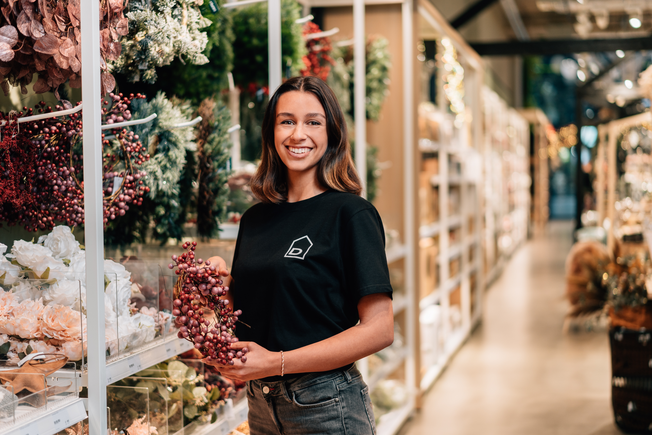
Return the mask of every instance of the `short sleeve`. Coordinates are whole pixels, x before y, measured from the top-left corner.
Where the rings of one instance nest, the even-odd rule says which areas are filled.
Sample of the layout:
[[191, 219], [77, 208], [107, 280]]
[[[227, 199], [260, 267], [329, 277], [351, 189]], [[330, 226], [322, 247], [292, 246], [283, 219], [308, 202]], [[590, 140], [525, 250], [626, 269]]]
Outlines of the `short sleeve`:
[[387, 293], [390, 298], [392, 297], [392, 288], [390, 283], [388, 266], [385, 251], [385, 238], [383, 226], [381, 219], [375, 208], [371, 207], [356, 212], [345, 226], [344, 237], [342, 241], [343, 255], [347, 292], [357, 301], [364, 296], [377, 293]]

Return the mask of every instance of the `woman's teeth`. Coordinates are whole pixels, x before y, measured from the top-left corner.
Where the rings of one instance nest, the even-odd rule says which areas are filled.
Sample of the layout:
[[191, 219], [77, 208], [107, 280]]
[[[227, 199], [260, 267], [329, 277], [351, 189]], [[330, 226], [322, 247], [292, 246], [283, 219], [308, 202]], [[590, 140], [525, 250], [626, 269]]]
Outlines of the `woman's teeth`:
[[310, 148], [302, 148], [288, 147], [291, 152], [297, 154], [303, 154], [308, 152], [309, 150], [310, 152]]

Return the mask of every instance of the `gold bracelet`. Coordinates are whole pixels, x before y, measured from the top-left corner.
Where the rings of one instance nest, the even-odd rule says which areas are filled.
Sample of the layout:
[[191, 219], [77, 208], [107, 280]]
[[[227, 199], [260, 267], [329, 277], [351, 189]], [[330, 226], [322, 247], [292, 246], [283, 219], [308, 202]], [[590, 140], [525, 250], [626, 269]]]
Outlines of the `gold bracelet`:
[[281, 349], [280, 354], [281, 352], [281, 377], [285, 376], [284, 375], [284, 353]]

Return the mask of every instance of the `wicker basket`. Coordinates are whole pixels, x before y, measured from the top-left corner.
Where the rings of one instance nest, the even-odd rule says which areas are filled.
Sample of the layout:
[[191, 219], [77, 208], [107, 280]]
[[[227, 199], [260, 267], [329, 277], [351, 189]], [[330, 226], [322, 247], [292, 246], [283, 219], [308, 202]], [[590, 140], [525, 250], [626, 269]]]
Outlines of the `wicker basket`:
[[610, 330], [610, 337], [612, 361], [612, 404], [616, 423], [624, 432], [643, 433], [652, 433], [652, 331], [646, 330], [636, 331], [623, 328], [615, 328]]

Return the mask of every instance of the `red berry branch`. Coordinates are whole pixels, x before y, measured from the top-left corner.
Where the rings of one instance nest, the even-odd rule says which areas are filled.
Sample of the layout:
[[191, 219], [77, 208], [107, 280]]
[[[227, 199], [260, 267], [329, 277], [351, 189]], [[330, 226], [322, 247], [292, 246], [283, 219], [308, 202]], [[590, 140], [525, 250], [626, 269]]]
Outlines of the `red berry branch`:
[[[168, 264], [170, 269], [176, 268], [175, 272], [179, 277], [175, 285], [174, 291], [175, 299], [173, 303], [174, 307], [172, 313], [176, 317], [175, 322], [179, 328], [178, 337], [185, 339], [193, 343], [195, 348], [200, 351], [205, 358], [215, 361], [223, 365], [234, 365], [234, 359], [239, 359], [244, 363], [246, 359], [247, 347], [239, 351], [230, 350], [230, 344], [239, 341], [235, 334], [236, 323], [242, 312], [238, 310], [234, 312], [229, 306], [229, 300], [221, 298], [227, 294], [229, 288], [224, 286], [217, 269], [209, 260], [195, 259], [195, 253], [197, 242], [185, 242], [182, 247], [187, 251], [179, 256], [173, 255], [172, 259], [175, 263]], [[214, 319], [209, 319], [204, 316], [204, 308], [210, 309], [214, 315]]]
[[[17, 125], [17, 119], [38, 114], [53, 112], [53, 108], [41, 101], [34, 109], [25, 108], [20, 112], [7, 115], [0, 113], [0, 121], [5, 121], [6, 125], [0, 129], [0, 171], [3, 176], [0, 185], [0, 222], [5, 222], [9, 225], [23, 225], [28, 231], [51, 230], [57, 222], [72, 226], [82, 224], [84, 219], [83, 157], [82, 150], [82, 113], [75, 113], [65, 117], [53, 117]], [[117, 137], [113, 140], [103, 139], [104, 223], [126, 213], [130, 204], [141, 205], [144, 196], [149, 190], [142, 181], [146, 173], [139, 168], [149, 159], [148, 151], [133, 132], [118, 128], [110, 131]], [[110, 100], [104, 101], [103, 122], [107, 124], [129, 120], [132, 116], [129, 108], [132, 100], [145, 98], [141, 94], [134, 95], [110, 94]], [[62, 106], [55, 106], [55, 110], [64, 110]]]

